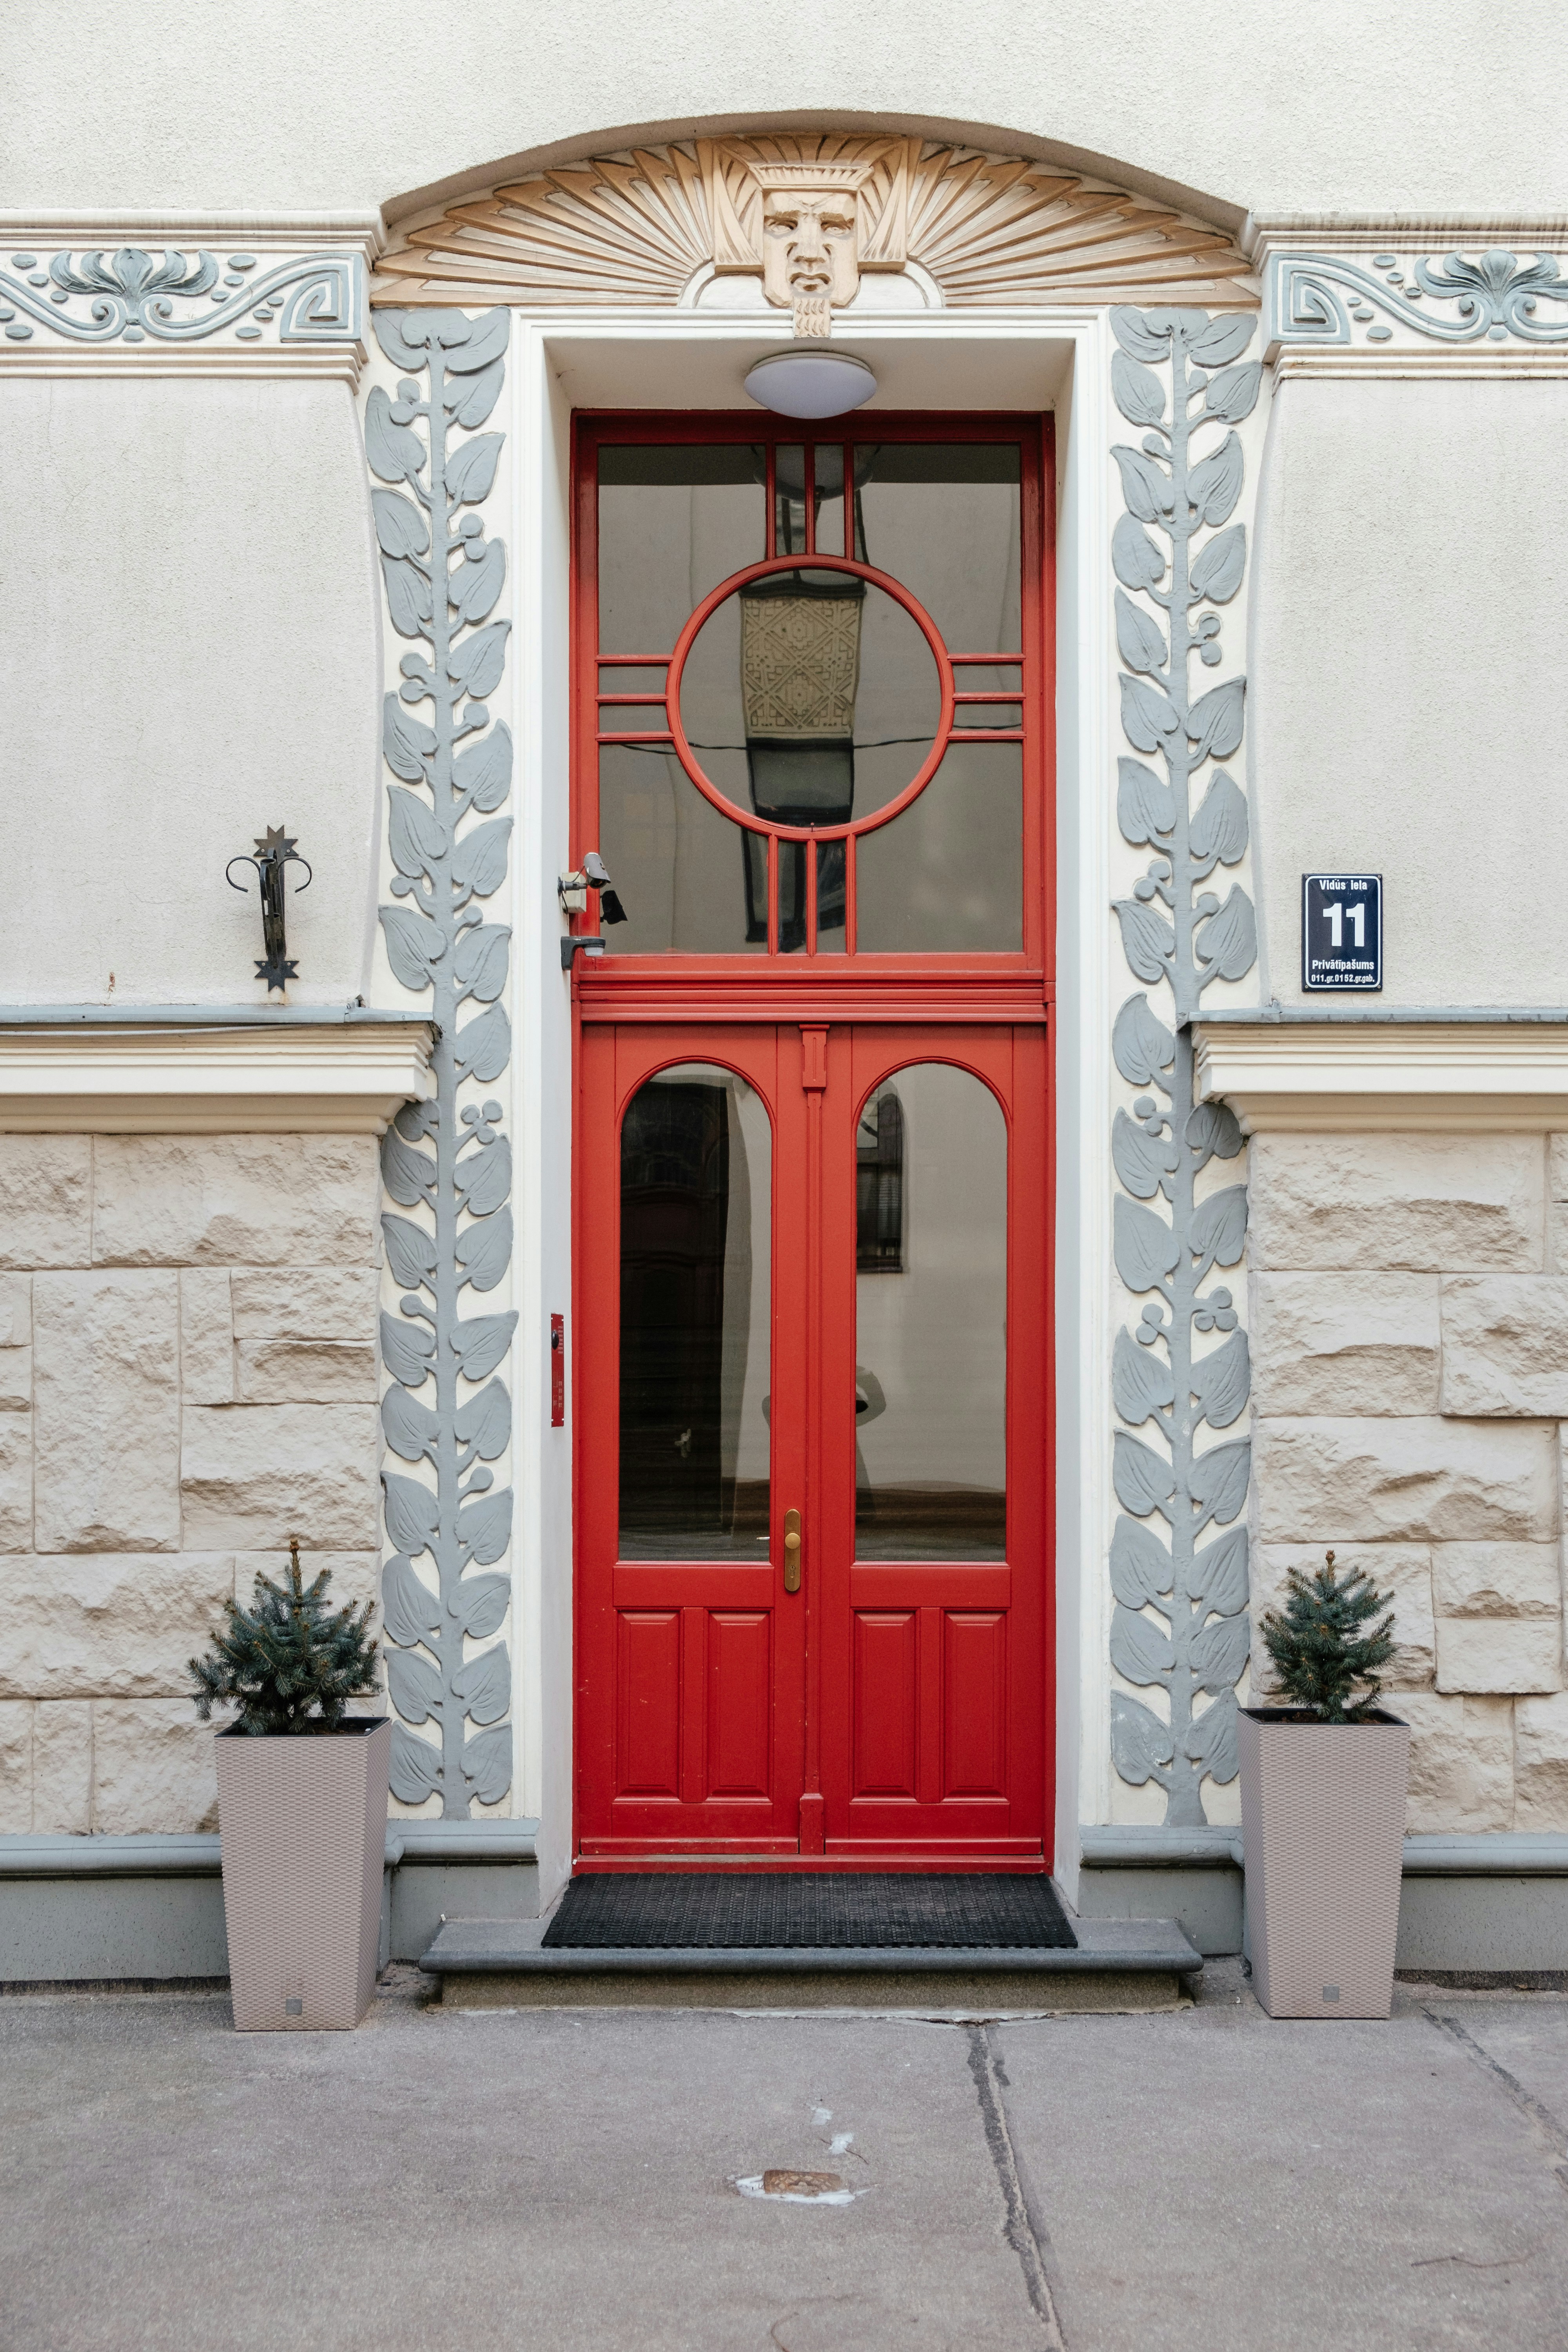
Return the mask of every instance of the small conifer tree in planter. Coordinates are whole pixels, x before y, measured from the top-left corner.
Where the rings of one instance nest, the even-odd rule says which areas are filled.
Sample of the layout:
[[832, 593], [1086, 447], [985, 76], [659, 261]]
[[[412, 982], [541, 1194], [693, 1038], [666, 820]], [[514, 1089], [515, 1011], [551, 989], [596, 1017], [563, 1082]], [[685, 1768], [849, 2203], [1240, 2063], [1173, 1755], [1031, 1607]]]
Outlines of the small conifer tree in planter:
[[1341, 1573], [1331, 1550], [1320, 1570], [1290, 1572], [1283, 1612], [1267, 1613], [1259, 1625], [1282, 1703], [1244, 1707], [1238, 1716], [1247, 1910], [1254, 1991], [1272, 2016], [1386, 2017], [1390, 2012], [1399, 1906], [1409, 1748], [1409, 1727], [1381, 1708], [1381, 1674], [1395, 1649], [1388, 1601], [1362, 1570]]
[[293, 1538], [286, 1583], [258, 1574], [250, 1609], [228, 1603], [228, 1624], [206, 1657], [189, 1661], [198, 1717], [210, 1721], [215, 1706], [234, 1705], [237, 1717], [216, 1738], [224, 1893], [235, 2022], [239, 2031], [348, 2028], [363, 2018], [374, 1988], [388, 1790], [391, 1719], [347, 1713], [348, 1700], [377, 1692], [376, 1643], [368, 1636], [373, 1607], [332, 1609], [328, 1598], [331, 1572], [324, 1570], [306, 1588]]

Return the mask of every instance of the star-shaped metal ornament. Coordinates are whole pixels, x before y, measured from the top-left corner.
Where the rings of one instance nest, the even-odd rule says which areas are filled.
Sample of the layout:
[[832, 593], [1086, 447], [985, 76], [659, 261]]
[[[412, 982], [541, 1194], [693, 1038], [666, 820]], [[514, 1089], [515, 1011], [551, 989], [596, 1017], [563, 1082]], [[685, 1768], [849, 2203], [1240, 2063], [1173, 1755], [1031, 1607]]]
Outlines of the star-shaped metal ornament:
[[268, 993], [284, 991], [288, 982], [297, 976], [297, 962], [287, 955], [284, 872], [287, 863], [297, 862], [304, 866], [306, 880], [298, 887], [306, 888], [312, 877], [310, 863], [299, 856], [296, 841], [283, 827], [268, 826], [262, 835], [254, 837], [255, 856], [233, 857], [226, 868], [226, 877], [232, 887], [242, 890], [246, 885], [235, 881], [233, 868], [242, 864], [255, 870], [259, 886], [265, 956], [256, 961], [256, 976], [265, 982]]

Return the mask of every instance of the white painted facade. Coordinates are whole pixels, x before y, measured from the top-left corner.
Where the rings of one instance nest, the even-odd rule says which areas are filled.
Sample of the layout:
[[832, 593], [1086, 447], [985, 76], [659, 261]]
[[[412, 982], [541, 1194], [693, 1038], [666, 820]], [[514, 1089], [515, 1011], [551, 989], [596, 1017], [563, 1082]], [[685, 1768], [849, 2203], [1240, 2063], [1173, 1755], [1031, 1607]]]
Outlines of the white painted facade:
[[[1396, 1582], [1416, 1758], [1413, 1832], [1568, 1836], [1561, 1471], [1568, 1390], [1555, 1380], [1568, 1144], [1568, 950], [1557, 908], [1568, 827], [1554, 758], [1568, 289], [1470, 336], [1462, 290], [1367, 302], [1457, 255], [1568, 259], [1562, 27], [1553, 9], [1447, 3], [1405, 21], [1256, 0], [1184, 31], [1148, 5], [809, 8], [788, 25], [747, 1], [550, 16], [506, 0], [452, 20], [405, 0], [224, 20], [175, 0], [149, 17], [107, 4], [15, 28], [0, 108], [0, 294], [16, 257], [141, 250], [340, 257], [355, 279], [353, 325], [327, 339], [71, 340], [23, 309], [0, 331], [0, 605], [10, 661], [0, 1078], [0, 1193], [24, 1223], [36, 1205], [37, 1137], [357, 1133], [383, 1125], [395, 1057], [418, 1100], [428, 1039], [370, 1024], [278, 1035], [270, 1082], [166, 1009], [258, 1007], [256, 899], [224, 888], [224, 864], [281, 823], [312, 861], [310, 890], [288, 901], [292, 1008], [420, 1014], [374, 919], [394, 879], [377, 714], [406, 653], [380, 591], [363, 436], [369, 398], [401, 380], [371, 329], [374, 264], [450, 208], [558, 165], [710, 136], [789, 131], [893, 134], [1052, 165], [1223, 233], [1251, 263], [1218, 307], [1258, 310], [1262, 396], [1239, 425], [1248, 575], [1193, 693], [1246, 673], [1249, 852], [1215, 877], [1257, 904], [1257, 961], [1203, 997], [1198, 1085], [1255, 1135], [1250, 1255], [1230, 1276], [1253, 1341], [1251, 1530], [1256, 1592], [1329, 1542]], [[1141, 1311], [1114, 1269], [1112, 1119], [1142, 1096], [1111, 1060], [1112, 1017], [1136, 987], [1112, 912], [1150, 863], [1116, 828], [1121, 724], [1110, 535], [1123, 510], [1109, 304], [1064, 291], [961, 305], [917, 265], [862, 283], [833, 334], [876, 370], [875, 408], [1053, 411], [1057, 436], [1057, 1876], [1079, 1895], [1081, 1832], [1160, 1828], [1165, 1796], [1114, 1769], [1111, 1697], [1150, 1698], [1111, 1665], [1112, 1349]], [[510, 1550], [512, 1771], [473, 1811], [536, 1822], [541, 1889], [558, 1886], [572, 1857], [572, 1435], [550, 1425], [549, 1316], [570, 1309], [572, 1022], [554, 879], [568, 864], [570, 431], [574, 408], [746, 409], [745, 368], [792, 333], [752, 281], [700, 270], [676, 301], [511, 302], [496, 476], [479, 510], [507, 554], [507, 662], [486, 709], [516, 741], [510, 866], [483, 919], [510, 927], [509, 1069], [458, 1087], [462, 1106], [497, 1099], [514, 1150], [510, 1265], [483, 1310], [516, 1310], [510, 1444], [488, 1465], [517, 1496]], [[135, 1701], [174, 1742], [180, 1667], [200, 1632], [166, 1563], [201, 1558], [200, 1608], [254, 1545], [200, 1537], [195, 1474], [176, 1469], [154, 1541], [156, 1594], [126, 1621], [148, 1657], [133, 1691], [113, 1673], [115, 1575], [66, 1681], [48, 1665], [47, 1556], [136, 1553], [147, 1529], [85, 1517], [57, 1540], [16, 1517], [0, 1580], [28, 1633], [0, 1692], [0, 1832], [176, 1832], [212, 1825], [195, 1762], [134, 1785]], [[1300, 990], [1300, 877], [1317, 866], [1381, 873], [1387, 908], [1383, 1013], [1537, 1011], [1561, 1021], [1326, 1025], [1348, 1006]], [[92, 1218], [0, 1251], [12, 1276], [60, 1286], [104, 1264], [166, 1268], [174, 1312], [200, 1268], [289, 1265], [287, 1235], [101, 1246]], [[1341, 288], [1346, 334], [1279, 331], [1281, 275], [1298, 260]], [[171, 1412], [253, 1405], [264, 1392], [193, 1380]], [[1207, 1780], [1206, 1821], [1238, 1822], [1237, 1783]], [[374, 1348], [370, 1319], [298, 1343]], [[27, 1014], [83, 1009], [68, 1047]], [[60, 1741], [75, 1742], [68, 1803], [49, 1796]], [[383, 1265], [379, 1305], [395, 1318], [404, 1285]], [[1213, 1161], [1199, 1199], [1246, 1172]], [[1320, 1011], [1314, 1027], [1237, 1016]]]

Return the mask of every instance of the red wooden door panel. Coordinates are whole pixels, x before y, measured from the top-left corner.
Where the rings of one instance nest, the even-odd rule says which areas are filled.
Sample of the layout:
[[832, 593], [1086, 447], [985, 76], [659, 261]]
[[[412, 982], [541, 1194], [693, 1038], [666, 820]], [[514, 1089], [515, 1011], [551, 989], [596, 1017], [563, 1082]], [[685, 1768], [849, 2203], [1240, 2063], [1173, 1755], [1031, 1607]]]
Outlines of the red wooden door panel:
[[[585, 1029], [581, 1045], [578, 1215], [578, 1830], [583, 1853], [794, 1852], [798, 1843], [805, 1717], [803, 1603], [783, 1591], [783, 1513], [804, 1505], [803, 1200], [780, 1175], [800, 1150], [802, 1096], [781, 1094], [778, 1032], [752, 1024], [710, 1029], [644, 1026]], [[763, 1430], [760, 1478], [719, 1460], [703, 1486], [702, 1381], [723, 1410], [736, 1288], [751, 1297], [748, 1373], [752, 1440]], [[691, 1119], [705, 1118], [726, 1074], [746, 1096], [751, 1129], [743, 1189], [733, 1182], [739, 1135], [727, 1135], [722, 1213], [692, 1193]], [[626, 1356], [652, 1328], [656, 1348], [640, 1387]], [[630, 1318], [627, 1281], [652, 1301], [646, 1328]], [[641, 1219], [642, 1248], [627, 1247], [627, 1216]]]
[[[827, 1855], [1004, 1858], [1040, 1853], [1045, 1818], [1047, 1596], [1047, 1109], [1044, 1033], [1037, 1028], [867, 1024], [830, 1033], [824, 1114], [820, 1602], [824, 1631], [819, 1700]], [[869, 1106], [890, 1092], [900, 1100], [905, 1228], [898, 1270], [875, 1271], [867, 1198], [857, 1236], [857, 1137], [874, 1159]], [[885, 1474], [871, 1457], [882, 1436]]]
[[[584, 1856], [725, 1853], [827, 1862], [1021, 1863], [1042, 1853], [1049, 1714], [1045, 1038], [1037, 1026], [679, 1024], [584, 1027], [579, 1142], [578, 1828]], [[673, 1168], [680, 1118], [701, 1120], [720, 1072], [753, 1094], [746, 1182], [757, 1234], [759, 1106], [767, 1118], [769, 1300], [746, 1371], [767, 1423], [766, 1506], [749, 1504], [742, 1433], [717, 1538], [685, 1495], [701, 1490], [700, 1412], [667, 1349], [645, 1436], [622, 1421], [650, 1410], [630, 1357], [644, 1342], [631, 1291], [670, 1283], [700, 1322], [701, 1249], [684, 1245]], [[762, 1295], [757, 1245], [737, 1276], [738, 1187], [731, 1160], [721, 1290]], [[801, 1587], [786, 1590], [783, 1530], [786, 1511], [802, 1514]]]

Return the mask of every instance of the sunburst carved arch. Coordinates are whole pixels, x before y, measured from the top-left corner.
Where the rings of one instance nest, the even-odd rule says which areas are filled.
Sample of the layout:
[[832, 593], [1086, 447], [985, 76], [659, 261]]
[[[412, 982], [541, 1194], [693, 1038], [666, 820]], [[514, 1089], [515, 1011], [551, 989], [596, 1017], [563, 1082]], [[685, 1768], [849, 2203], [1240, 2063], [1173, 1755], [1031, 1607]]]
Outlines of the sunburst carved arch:
[[[458, 205], [405, 232], [374, 273], [371, 299], [384, 306], [677, 307], [714, 278], [751, 281], [770, 303], [792, 306], [796, 333], [824, 335], [868, 272], [923, 275], [946, 307], [1127, 303], [1250, 309], [1258, 299], [1247, 259], [1224, 232], [1128, 194], [1028, 160], [911, 137], [772, 133], [658, 144], [552, 168]], [[767, 245], [792, 238], [787, 266]]]

